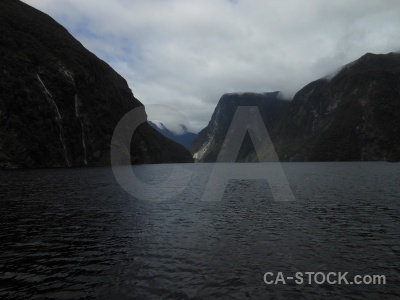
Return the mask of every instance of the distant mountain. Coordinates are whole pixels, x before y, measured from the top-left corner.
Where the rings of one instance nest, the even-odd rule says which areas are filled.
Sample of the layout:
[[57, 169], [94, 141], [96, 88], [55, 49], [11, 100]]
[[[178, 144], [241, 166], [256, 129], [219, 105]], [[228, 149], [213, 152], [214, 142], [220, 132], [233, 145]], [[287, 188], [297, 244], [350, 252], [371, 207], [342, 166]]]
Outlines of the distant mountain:
[[[0, 166], [39, 167], [78, 166], [87, 165], [91, 166], [106, 165], [110, 163], [110, 154], [111, 138], [117, 123], [130, 110], [142, 105], [133, 95], [125, 80], [108, 65], [87, 50], [64, 28], [47, 15], [17, 0], [0, 0], [0, 9]], [[181, 146], [167, 139], [147, 124], [142, 124], [136, 131], [133, 137], [131, 151], [132, 163], [190, 162], [192, 159], [189, 152]]]
[[[215, 161], [225, 137], [228, 127], [232, 120], [237, 105], [257, 105], [261, 111], [280, 161], [373, 161], [377, 160], [400, 161], [400, 53], [377, 55], [368, 53], [357, 60], [343, 67], [336, 75], [319, 79], [307, 85], [298, 92], [290, 102], [279, 101], [276, 94], [227, 94], [221, 98], [207, 127], [199, 133], [191, 148], [195, 161], [204, 162]], [[258, 161], [248, 134], [238, 157], [238, 161]], [[263, 149], [267, 153], [272, 150], [266, 144]]]
[[188, 131], [187, 127], [186, 126], [181, 124], [182, 133], [175, 133], [168, 129], [163, 123], [159, 123], [159, 126], [154, 123], [150, 121], [148, 121], [149, 125], [165, 136], [167, 138], [172, 140], [188, 149], [196, 137], [198, 135], [196, 134]]
[[[289, 105], [289, 101], [280, 99], [279, 92], [272, 92], [270, 93], [230, 93], [222, 96], [215, 110], [207, 127], [200, 131], [190, 148], [196, 162], [215, 162], [217, 158], [227, 133], [233, 117], [238, 106], [257, 106], [259, 109], [268, 132], [272, 133], [279, 120], [282, 113]], [[246, 135], [239, 153], [238, 161], [257, 161], [258, 159], [249, 135]]]

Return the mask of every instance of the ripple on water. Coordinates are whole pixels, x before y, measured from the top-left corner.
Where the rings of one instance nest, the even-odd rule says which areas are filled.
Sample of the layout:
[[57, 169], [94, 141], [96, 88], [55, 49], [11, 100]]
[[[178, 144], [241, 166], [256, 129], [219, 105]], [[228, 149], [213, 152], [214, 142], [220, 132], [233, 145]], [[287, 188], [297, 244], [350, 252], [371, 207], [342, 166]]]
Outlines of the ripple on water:
[[[0, 229], [0, 297], [7, 299], [40, 299], [44, 298], [67, 299], [87, 298], [150, 299], [343, 299], [392, 299], [400, 297], [398, 289], [400, 282], [399, 189], [400, 167], [396, 164], [372, 163], [288, 163], [283, 166], [296, 198], [295, 202], [275, 202], [265, 180], [230, 180], [220, 201], [203, 202], [201, 198], [212, 165], [187, 165], [194, 173], [187, 187], [175, 198], [160, 202], [143, 201], [130, 196], [118, 186], [109, 168], [87, 169], [31, 170], [0, 171], [1, 192]], [[384, 274], [387, 278], [387, 285], [297, 285], [291, 282], [286, 285], [266, 285], [263, 281], [264, 272], [282, 272], [289, 277], [298, 271], [347, 271], [351, 274]], [[172, 165], [140, 166], [144, 178], [161, 178], [170, 172]], [[180, 182], [173, 182], [169, 194]]]

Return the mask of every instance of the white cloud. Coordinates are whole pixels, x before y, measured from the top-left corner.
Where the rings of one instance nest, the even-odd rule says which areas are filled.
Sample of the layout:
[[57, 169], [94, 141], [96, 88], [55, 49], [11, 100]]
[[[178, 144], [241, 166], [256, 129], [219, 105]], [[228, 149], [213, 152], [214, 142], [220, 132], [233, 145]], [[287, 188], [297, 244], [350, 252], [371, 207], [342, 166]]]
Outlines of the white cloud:
[[287, 95], [292, 95], [307, 83], [325, 75], [368, 52], [383, 53], [400, 50], [400, 0], [339, 0], [331, 1], [309, 0], [240, 0], [236, 1], [220, 0], [106, 0], [102, 1], [88, 0], [24, 0], [29, 4], [49, 14], [63, 25], [89, 49], [112, 65], [120, 74], [126, 78], [136, 97], [145, 104], [158, 103], [177, 108], [191, 120], [193, 129], [198, 130], [207, 124], [218, 100], [223, 93], [237, 91], [269, 91], [280, 90]]

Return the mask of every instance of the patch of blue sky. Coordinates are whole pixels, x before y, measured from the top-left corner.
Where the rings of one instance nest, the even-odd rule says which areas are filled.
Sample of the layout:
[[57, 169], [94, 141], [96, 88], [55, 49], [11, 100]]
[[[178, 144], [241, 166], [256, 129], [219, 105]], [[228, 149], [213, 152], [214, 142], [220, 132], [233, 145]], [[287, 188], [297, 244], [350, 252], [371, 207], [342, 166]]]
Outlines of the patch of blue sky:
[[71, 27], [67, 26], [67, 27], [71, 34], [81, 41], [84, 46], [90, 51], [96, 54], [100, 58], [104, 60], [111, 65], [117, 62], [123, 61], [129, 63], [135, 64], [133, 63], [140, 61], [143, 57], [142, 51], [138, 45], [133, 39], [112, 34], [113, 33], [101, 33], [92, 29], [89, 20], [83, 19]]

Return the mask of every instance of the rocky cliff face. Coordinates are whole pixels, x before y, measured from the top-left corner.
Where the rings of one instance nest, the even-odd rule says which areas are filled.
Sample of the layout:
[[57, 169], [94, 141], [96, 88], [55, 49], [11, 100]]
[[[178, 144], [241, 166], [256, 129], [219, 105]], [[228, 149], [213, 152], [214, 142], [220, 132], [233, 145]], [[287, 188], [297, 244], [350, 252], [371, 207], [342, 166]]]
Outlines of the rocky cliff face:
[[[196, 161], [215, 161], [217, 157], [237, 105], [257, 105], [264, 113], [263, 117], [280, 161], [340, 161], [379, 160], [400, 161], [400, 53], [392, 53], [383, 55], [366, 54], [359, 59], [345, 66], [336, 75], [314, 81], [303, 88], [296, 94], [291, 102], [280, 103], [274, 97], [262, 100], [258, 102], [252, 98], [261, 96], [235, 95], [224, 95], [218, 104], [208, 126], [200, 132], [191, 149]], [[256, 161], [257, 159], [251, 146], [250, 138], [246, 137], [239, 155], [239, 161]], [[269, 115], [264, 114], [269, 111]]]
[[[110, 163], [110, 144], [114, 128], [124, 114], [142, 104], [134, 97], [125, 80], [108, 65], [87, 50], [61, 26], [48, 16], [17, 0], [1, 0], [0, 5], [0, 111], [0, 166], [40, 167], [98, 165], [106, 165]], [[182, 147], [164, 137], [146, 124], [142, 124], [134, 134], [131, 151], [133, 163], [188, 162], [192, 161], [189, 153]]]
[[[226, 94], [222, 96], [215, 110], [207, 127], [200, 131], [190, 148], [196, 162], [214, 162], [217, 158], [227, 133], [233, 117], [238, 106], [257, 106], [259, 109], [268, 132], [273, 133], [281, 114], [290, 103], [279, 98], [279, 92], [273, 92], [271, 93], [236, 93]], [[257, 156], [249, 135], [246, 135], [238, 156], [238, 161], [257, 161]], [[273, 135], [270, 139], [274, 140]]]
[[281, 120], [276, 133], [279, 138], [276, 142], [276, 149], [281, 160], [302, 161], [390, 160], [400, 160], [400, 54], [391, 53], [386, 55], [366, 54], [359, 59], [343, 67], [341, 71], [332, 78], [322, 78], [307, 85], [297, 93]]

